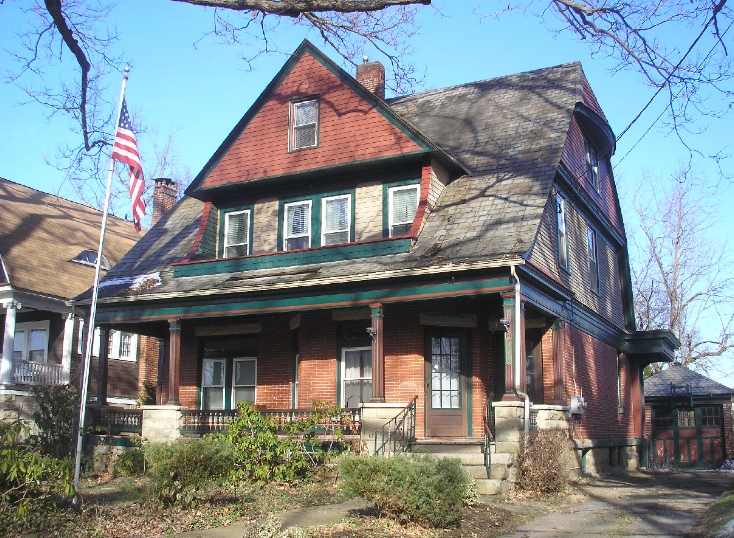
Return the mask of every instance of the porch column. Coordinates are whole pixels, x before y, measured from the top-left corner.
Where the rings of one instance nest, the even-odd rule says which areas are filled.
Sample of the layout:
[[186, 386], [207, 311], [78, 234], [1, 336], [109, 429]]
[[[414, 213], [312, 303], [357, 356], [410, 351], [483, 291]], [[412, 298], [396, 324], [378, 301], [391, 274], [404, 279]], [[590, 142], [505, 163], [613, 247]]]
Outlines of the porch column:
[[383, 345], [384, 313], [382, 303], [370, 304], [371, 312], [371, 326], [370, 334], [372, 338], [372, 382], [373, 386], [372, 390], [373, 394], [371, 402], [385, 402], [385, 396], [384, 354]]
[[171, 319], [169, 322], [169, 331], [170, 335], [169, 344], [169, 392], [167, 404], [172, 405], [179, 405], [179, 383], [180, 361], [180, 349], [181, 325], [179, 319]]
[[165, 339], [159, 339], [158, 342], [159, 350], [157, 364], [156, 387], [156, 405], [163, 405], [164, 368], [165, 364], [165, 355], [167, 351], [167, 347]]
[[505, 365], [504, 363], [505, 375], [505, 385], [504, 394], [502, 398], [503, 401], [515, 401], [517, 397], [514, 392], [514, 333], [513, 329], [515, 320], [514, 319], [515, 302], [514, 293], [510, 292], [501, 294], [503, 301], [503, 316], [502, 323], [505, 328], [504, 349]]
[[62, 362], [63, 382], [68, 383], [70, 379], [71, 360], [73, 351], [73, 340], [75, 316], [74, 313], [67, 313], [65, 321], [62, 354]]
[[16, 319], [16, 311], [20, 308], [20, 304], [15, 301], [11, 300], [3, 305], [5, 309], [5, 322], [2, 359], [0, 363], [0, 386], [5, 386], [14, 384], [14, 369], [13, 364], [14, 342], [14, 338]]
[[108, 328], [98, 327], [99, 333], [98, 369], [97, 376], [98, 385], [97, 388], [97, 406], [103, 406], [107, 405], [108, 366], [109, 342], [109, 338], [110, 334]]

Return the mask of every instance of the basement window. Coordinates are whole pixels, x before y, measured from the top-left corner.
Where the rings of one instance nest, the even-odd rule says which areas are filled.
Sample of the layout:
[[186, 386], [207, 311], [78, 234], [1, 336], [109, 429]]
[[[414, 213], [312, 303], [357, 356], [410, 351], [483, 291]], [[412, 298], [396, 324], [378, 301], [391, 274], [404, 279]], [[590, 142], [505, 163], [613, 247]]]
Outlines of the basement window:
[[297, 150], [307, 148], [316, 147], [318, 140], [318, 124], [319, 108], [317, 99], [313, 99], [291, 103], [291, 120], [290, 149]]

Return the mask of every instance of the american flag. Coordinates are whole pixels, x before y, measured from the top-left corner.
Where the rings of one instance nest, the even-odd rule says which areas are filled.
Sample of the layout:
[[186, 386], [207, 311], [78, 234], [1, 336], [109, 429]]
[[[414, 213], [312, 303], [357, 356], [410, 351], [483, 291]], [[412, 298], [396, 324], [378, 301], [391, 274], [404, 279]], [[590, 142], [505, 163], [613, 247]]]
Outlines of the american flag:
[[141, 220], [145, 215], [146, 207], [143, 199], [144, 187], [144, 176], [137, 149], [136, 139], [134, 134], [125, 99], [123, 98], [119, 121], [116, 132], [113, 147], [112, 158], [129, 166], [130, 192], [132, 203], [132, 212], [135, 229], [139, 232], [141, 228]]

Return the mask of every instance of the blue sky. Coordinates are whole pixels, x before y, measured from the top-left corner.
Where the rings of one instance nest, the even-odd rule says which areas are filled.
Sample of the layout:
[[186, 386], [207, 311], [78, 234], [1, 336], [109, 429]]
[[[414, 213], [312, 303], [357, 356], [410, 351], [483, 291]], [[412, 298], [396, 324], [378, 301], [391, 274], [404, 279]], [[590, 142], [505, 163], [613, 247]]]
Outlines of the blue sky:
[[[198, 172], [304, 37], [322, 46], [317, 36], [284, 22], [272, 39], [282, 53], [259, 58], [249, 71], [235, 49], [201, 37], [211, 29], [213, 11], [172, 1], [125, 0], [116, 6], [110, 16], [117, 26], [125, 59], [133, 65], [127, 95], [129, 108], [152, 132], [156, 127], [159, 133], [175, 132], [173, 141], [182, 165], [188, 167], [194, 176]], [[519, 11], [504, 14], [498, 19], [476, 17], [474, 1], [437, 0], [434, 4], [443, 11], [427, 8], [420, 10], [421, 33], [412, 40], [414, 64], [426, 74], [425, 89], [448, 86], [579, 60], [616, 134], [620, 132], [654, 93], [640, 82], [640, 76], [630, 72], [610, 72], [614, 64], [601, 55], [592, 57], [587, 46], [566, 34], [557, 37], [548, 29], [558, 25], [550, 14], [545, 24], [531, 13]], [[63, 174], [44, 162], [54, 158], [58, 146], [75, 142], [66, 117], [47, 117], [48, 111], [36, 104], [20, 105], [26, 97], [12, 85], [0, 84], [0, 176], [45, 191], [70, 196]], [[630, 206], [644, 171], [665, 178], [688, 156], [681, 144], [663, 129], [653, 128], [614, 171], [624, 205]], [[25, 16], [18, 1], [0, 5], [0, 49], [11, 49], [16, 46], [14, 32], [24, 27]], [[693, 138], [697, 147], [720, 149], [732, 144], [732, 117], [697, 125], [707, 131]], [[619, 143], [614, 163], [627, 153], [662, 110], [664, 102], [655, 102]], [[145, 168], [151, 168], [154, 138], [150, 133], [139, 134], [139, 147]], [[734, 211], [721, 211], [719, 228], [712, 231], [720, 238], [727, 238], [734, 227]], [[734, 189], [724, 180], [717, 185], [717, 198], [723, 209], [734, 205]], [[109, 101], [117, 100], [121, 76], [108, 77]], [[700, 169], [716, 180], [712, 164], [703, 162]], [[634, 220], [629, 211], [624, 215], [629, 228], [634, 229]], [[8, 57], [0, 54], [0, 66], [9, 66]]]

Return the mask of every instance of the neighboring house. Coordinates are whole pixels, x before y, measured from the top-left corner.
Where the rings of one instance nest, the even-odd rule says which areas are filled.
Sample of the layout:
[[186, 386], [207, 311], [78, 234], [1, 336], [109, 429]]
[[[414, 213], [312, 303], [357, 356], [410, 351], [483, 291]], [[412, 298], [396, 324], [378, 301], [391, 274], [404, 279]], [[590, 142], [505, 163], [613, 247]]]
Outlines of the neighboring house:
[[416, 396], [415, 434], [418, 441], [447, 439], [482, 444], [486, 422], [497, 431], [497, 453], [517, 445], [517, 432], [502, 440], [500, 422], [510, 414], [523, 417], [522, 403], [515, 388], [529, 395], [534, 416], [563, 421], [574, 404], [573, 436], [587, 464], [613, 453], [612, 463], [626, 463], [643, 440], [642, 367], [654, 360], [671, 360], [678, 341], [667, 331], [635, 331], [625, 231], [609, 162], [616, 140], [578, 63], [384, 100], [384, 67], [374, 62], [358, 66], [356, 80], [309, 43], [304, 41], [231, 132], [176, 205], [106, 276], [98, 310], [99, 324], [165, 339], [169, 343], [164, 367], [166, 402], [199, 410], [231, 409], [240, 401], [253, 401], [265, 408], [309, 408], [314, 400], [327, 400], [384, 418], [394, 416]]
[[[0, 273], [0, 326], [4, 327], [0, 376], [0, 392], [6, 413], [17, 416], [32, 385], [43, 383], [55, 385], [78, 381], [81, 361], [81, 330], [83, 323], [80, 310], [70, 306], [70, 299], [93, 285], [102, 213], [91, 208], [0, 178], [0, 258], [2, 262]], [[157, 341], [146, 342], [127, 330], [114, 331], [109, 348], [109, 383], [107, 388], [108, 402], [120, 404], [135, 404], [139, 391], [139, 365], [158, 360]], [[111, 216], [108, 222], [103, 261], [103, 275], [140, 239], [131, 223]], [[91, 395], [96, 398], [98, 361], [94, 359], [92, 365]], [[95, 345], [94, 356], [98, 355], [99, 341]]]
[[657, 374], [645, 380], [644, 385], [646, 418], [645, 431], [653, 448], [651, 464], [655, 466], [687, 466], [720, 467], [724, 460], [734, 455], [732, 420], [732, 398], [734, 390], [676, 363], [669, 366]]

